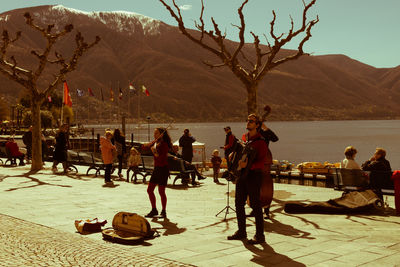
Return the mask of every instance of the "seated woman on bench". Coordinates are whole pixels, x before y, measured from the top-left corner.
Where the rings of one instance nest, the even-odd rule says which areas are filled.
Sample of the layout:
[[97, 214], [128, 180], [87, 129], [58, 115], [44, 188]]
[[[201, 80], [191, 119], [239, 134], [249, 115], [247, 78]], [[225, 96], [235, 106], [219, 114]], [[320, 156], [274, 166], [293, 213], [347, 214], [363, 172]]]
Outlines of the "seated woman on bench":
[[6, 144], [6, 150], [7, 148], [9, 152], [11, 157], [11, 162], [15, 164], [17, 164], [16, 163], [15, 159], [18, 158], [19, 160], [19, 166], [23, 166], [25, 165], [24, 160], [25, 154], [21, 152], [20, 151], [17, 143], [15, 142], [13, 137], [9, 137], [11, 138], [8, 138], [8, 142]]
[[357, 152], [357, 151], [353, 146], [347, 146], [344, 152], [345, 156], [345, 157], [340, 164], [340, 168], [351, 169], [361, 169], [360, 167], [354, 159]]
[[188, 162], [183, 160], [182, 157], [178, 152], [179, 150], [179, 146], [174, 145], [173, 147], [173, 151], [170, 151], [169, 154], [170, 154], [178, 159], [185, 161], [184, 162], [185, 168], [188, 170], [192, 170], [195, 172], [191, 174], [192, 181], [192, 185], [196, 185], [199, 184], [195, 181], [196, 175], [198, 178], [198, 180], [201, 180], [206, 178], [202, 176], [197, 169], [196, 166], [191, 163]]

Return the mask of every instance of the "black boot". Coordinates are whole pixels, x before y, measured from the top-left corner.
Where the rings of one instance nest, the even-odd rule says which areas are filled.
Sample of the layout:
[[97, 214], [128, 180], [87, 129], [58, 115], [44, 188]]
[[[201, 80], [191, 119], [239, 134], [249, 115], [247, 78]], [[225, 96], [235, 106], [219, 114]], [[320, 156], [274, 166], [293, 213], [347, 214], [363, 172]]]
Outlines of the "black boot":
[[166, 210], [162, 210], [160, 214], [160, 217], [163, 218], [167, 218]]
[[155, 208], [154, 208], [146, 215], [144, 216], [148, 218], [153, 218], [153, 217], [158, 215], [158, 210]]

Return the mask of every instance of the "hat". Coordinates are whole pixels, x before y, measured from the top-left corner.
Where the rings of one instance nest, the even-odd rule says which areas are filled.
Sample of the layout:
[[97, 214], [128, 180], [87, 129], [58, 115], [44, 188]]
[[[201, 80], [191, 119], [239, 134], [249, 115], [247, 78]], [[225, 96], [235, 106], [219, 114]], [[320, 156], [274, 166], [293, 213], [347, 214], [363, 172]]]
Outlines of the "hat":
[[224, 126], [224, 130], [231, 130], [230, 126], [226, 126], [225, 128]]

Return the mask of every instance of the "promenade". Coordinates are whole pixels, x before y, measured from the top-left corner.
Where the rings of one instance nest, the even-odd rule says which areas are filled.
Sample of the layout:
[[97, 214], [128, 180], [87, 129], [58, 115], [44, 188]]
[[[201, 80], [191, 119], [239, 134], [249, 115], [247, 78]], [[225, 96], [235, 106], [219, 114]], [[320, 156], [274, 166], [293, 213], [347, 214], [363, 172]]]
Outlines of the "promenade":
[[[102, 187], [104, 178], [80, 175], [86, 172], [86, 167], [79, 167], [79, 175], [56, 175], [51, 172], [50, 163], [46, 163], [46, 168], [35, 174], [29, 174], [29, 166], [17, 167], [0, 167], [0, 266], [194, 266], [400, 266], [400, 217], [395, 216], [392, 209], [382, 215], [334, 215], [312, 214], [288, 214], [283, 211], [284, 203], [290, 200], [311, 201], [325, 201], [331, 198], [339, 197], [342, 193], [332, 189], [284, 184], [275, 184], [275, 192], [271, 220], [266, 220], [264, 226], [267, 244], [257, 245], [250, 245], [240, 241], [229, 241], [225, 238], [236, 231], [236, 217], [231, 211], [225, 221], [223, 212], [218, 217], [214, 216], [226, 206], [227, 181], [220, 179], [221, 184], [215, 185], [212, 178], [203, 179], [198, 186], [169, 185], [167, 189], [168, 202], [167, 207], [168, 219], [155, 219], [149, 220], [152, 227], [160, 232], [160, 237], [148, 240], [143, 245], [129, 246], [103, 241], [100, 233], [81, 235], [75, 232], [74, 219], [107, 219], [106, 227], [110, 227], [114, 214], [120, 211], [134, 212], [143, 215], [150, 211], [150, 205], [146, 191], [147, 185], [115, 181], [116, 188]], [[252, 237], [255, 231], [254, 218], [249, 218], [247, 222], [248, 226], [248, 237]], [[230, 204], [234, 209], [233, 186], [230, 186]], [[394, 209], [394, 198], [388, 195], [389, 206]], [[156, 190], [157, 204], [160, 211], [160, 199]]]

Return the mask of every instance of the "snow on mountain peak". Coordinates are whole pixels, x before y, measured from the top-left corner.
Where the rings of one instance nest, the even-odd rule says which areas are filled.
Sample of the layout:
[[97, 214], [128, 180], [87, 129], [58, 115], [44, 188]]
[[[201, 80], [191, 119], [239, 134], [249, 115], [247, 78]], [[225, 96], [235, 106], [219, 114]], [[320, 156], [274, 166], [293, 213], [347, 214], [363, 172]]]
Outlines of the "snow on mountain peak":
[[67, 23], [67, 17], [66, 15], [70, 13], [80, 15], [84, 15], [92, 19], [97, 20], [104, 24], [108, 27], [127, 34], [130, 35], [134, 33], [135, 29], [139, 24], [142, 26], [144, 34], [153, 35], [159, 34], [160, 21], [137, 13], [125, 11], [109, 11], [105, 12], [99, 11], [87, 12], [71, 8], [65, 7], [61, 5], [54, 6], [50, 6], [48, 12], [44, 11], [44, 12], [40, 14], [36, 12], [33, 14], [36, 18], [41, 20], [45, 24], [55, 23], [52, 14], [54, 12], [58, 13], [57, 21], [63, 23]]

